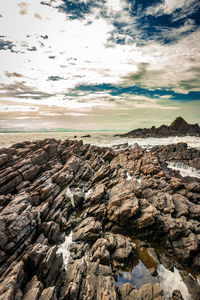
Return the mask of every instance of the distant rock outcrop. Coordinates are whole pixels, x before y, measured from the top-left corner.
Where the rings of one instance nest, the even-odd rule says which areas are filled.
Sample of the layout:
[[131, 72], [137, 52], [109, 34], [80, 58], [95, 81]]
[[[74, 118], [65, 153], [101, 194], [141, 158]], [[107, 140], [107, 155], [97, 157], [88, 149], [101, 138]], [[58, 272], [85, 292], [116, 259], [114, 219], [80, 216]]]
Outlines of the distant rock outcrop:
[[156, 137], [159, 138], [174, 136], [187, 136], [185, 135], [192, 136], [200, 136], [200, 128], [198, 124], [189, 124], [181, 117], [177, 117], [170, 125], [170, 126], [165, 125], [161, 125], [161, 126], [157, 128], [153, 126], [150, 128], [146, 128], [142, 129], [140, 128], [129, 132], [125, 134], [117, 135], [120, 136], [124, 136], [138, 138]]

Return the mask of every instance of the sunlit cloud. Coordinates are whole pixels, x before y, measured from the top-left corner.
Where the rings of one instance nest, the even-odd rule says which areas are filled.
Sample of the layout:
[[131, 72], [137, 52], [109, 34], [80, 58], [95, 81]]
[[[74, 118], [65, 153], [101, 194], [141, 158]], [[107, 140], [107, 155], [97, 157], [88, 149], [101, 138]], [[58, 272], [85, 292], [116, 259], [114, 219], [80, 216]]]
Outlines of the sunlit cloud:
[[[122, 109], [131, 103], [131, 108], [158, 109], [164, 110], [163, 106], [158, 103], [158, 99], [172, 101], [199, 101], [200, 71], [200, 54], [199, 47], [200, 33], [198, 16], [199, 4], [196, 0], [184, 0], [176, 1], [168, 0], [149, 3], [145, 1], [110, 0], [100, 1], [87, 0], [83, 1], [41, 0], [8, 0], [0, 5], [1, 10], [0, 25], [2, 32], [0, 39], [0, 97], [2, 101], [10, 101], [18, 103], [26, 103], [38, 105], [62, 107], [78, 115], [95, 109], [115, 110], [120, 104]], [[170, 110], [177, 110], [173, 105], [167, 105]], [[104, 84], [111, 88], [104, 89]], [[142, 97], [138, 103], [137, 97]], [[151, 100], [145, 101], [146, 97]]]

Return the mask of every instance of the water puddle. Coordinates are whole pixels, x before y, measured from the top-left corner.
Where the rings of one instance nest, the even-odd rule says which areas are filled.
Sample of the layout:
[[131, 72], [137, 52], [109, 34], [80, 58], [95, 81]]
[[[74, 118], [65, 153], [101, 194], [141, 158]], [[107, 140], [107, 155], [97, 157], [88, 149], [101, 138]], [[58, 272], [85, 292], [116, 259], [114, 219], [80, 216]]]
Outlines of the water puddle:
[[75, 219], [81, 218], [80, 217], [82, 213], [82, 211], [78, 210], [76, 212]]
[[[127, 269], [122, 272], [118, 276], [116, 284], [119, 287], [125, 283], [129, 283], [134, 285], [138, 289], [143, 285], [149, 283], [153, 284], [158, 283], [163, 288], [165, 299], [169, 299], [171, 296], [174, 290], [179, 290], [182, 294], [184, 300], [189, 300], [196, 299], [190, 292], [194, 285], [198, 285], [198, 276], [193, 276], [188, 273], [190, 279], [188, 282], [182, 277], [180, 272], [174, 265], [172, 261], [167, 258], [166, 254], [159, 250], [152, 247], [150, 248], [146, 248], [138, 246], [139, 242], [134, 240], [137, 246], [136, 251], [135, 257], [132, 265]], [[163, 263], [160, 261], [164, 259]], [[191, 281], [193, 282], [191, 286]]]

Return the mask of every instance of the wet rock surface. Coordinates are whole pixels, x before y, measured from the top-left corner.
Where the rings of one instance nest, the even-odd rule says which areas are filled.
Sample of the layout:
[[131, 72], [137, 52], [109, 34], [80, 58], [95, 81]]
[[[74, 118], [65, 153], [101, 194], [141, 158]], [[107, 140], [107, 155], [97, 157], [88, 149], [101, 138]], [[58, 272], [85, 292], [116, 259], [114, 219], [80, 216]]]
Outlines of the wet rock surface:
[[160, 159], [160, 160], [169, 162], [182, 163], [183, 165], [187, 165], [198, 170], [200, 169], [200, 151], [196, 149], [192, 148], [188, 148], [188, 147], [186, 143], [179, 143], [177, 144], [172, 144], [165, 146], [158, 146], [154, 147], [151, 151], [156, 153]]
[[[190, 276], [188, 268], [198, 272], [200, 265], [200, 230], [199, 226], [200, 212], [200, 181], [186, 180], [167, 168], [159, 151], [147, 152], [139, 147], [114, 151], [105, 147], [100, 148], [77, 141], [48, 139], [43, 141], [21, 143], [0, 151], [0, 300], [25, 299], [69, 299], [73, 300], [104, 299], [167, 299], [161, 285], [157, 282], [141, 284], [139, 288], [130, 283], [116, 284], [118, 275], [131, 268], [137, 255], [138, 246], [133, 239], [141, 239], [140, 247], [148, 247], [148, 262], [143, 261], [151, 271], [152, 276], [156, 277], [158, 265], [163, 264], [168, 270], [173, 270], [174, 266], [182, 270], [181, 275], [193, 300], [200, 298], [200, 288], [194, 276]], [[70, 255], [67, 266], [63, 260], [63, 255], [57, 250], [71, 231], [73, 233], [72, 242], [68, 249]], [[157, 244], [164, 249], [162, 253], [155, 253], [154, 249], [148, 246], [148, 242]], [[171, 294], [171, 299], [183, 299], [178, 290]], [[150, 262], [152, 256], [154, 263]]]

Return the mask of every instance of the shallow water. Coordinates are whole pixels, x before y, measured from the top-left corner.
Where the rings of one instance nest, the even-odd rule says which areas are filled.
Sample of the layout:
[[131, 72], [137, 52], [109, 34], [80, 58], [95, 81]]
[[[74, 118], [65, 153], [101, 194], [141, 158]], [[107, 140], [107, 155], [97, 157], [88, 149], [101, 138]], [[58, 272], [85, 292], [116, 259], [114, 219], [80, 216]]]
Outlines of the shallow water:
[[[164, 252], [160, 249], [150, 248], [146, 248], [137, 246], [136, 249], [135, 258], [132, 265], [127, 269], [120, 274], [117, 279], [116, 284], [119, 287], [125, 283], [130, 283], [134, 285], [138, 289], [143, 285], [149, 283], [153, 284], [158, 283], [163, 288], [165, 299], [169, 299], [171, 296], [174, 290], [180, 290], [182, 294], [184, 300], [191, 300], [193, 299], [189, 292], [189, 290], [187, 286], [184, 282], [179, 271], [176, 267], [172, 265], [172, 270], [167, 269], [167, 267], [162, 264], [158, 255], [162, 255]], [[195, 273], [195, 277], [190, 274], [191, 277], [197, 282], [199, 281]], [[136, 242], [136, 245], [140, 243], [136, 240], [133, 241]], [[151, 275], [152, 271], [155, 276]]]

